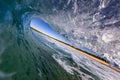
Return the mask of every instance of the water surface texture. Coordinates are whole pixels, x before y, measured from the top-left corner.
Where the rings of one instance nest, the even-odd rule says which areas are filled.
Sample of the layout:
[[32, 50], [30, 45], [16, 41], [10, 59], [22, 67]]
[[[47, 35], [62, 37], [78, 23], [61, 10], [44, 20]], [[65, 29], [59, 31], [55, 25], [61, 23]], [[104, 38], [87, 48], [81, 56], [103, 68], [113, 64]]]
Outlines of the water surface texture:
[[64, 38], [70, 42], [74, 46], [78, 48], [89, 50], [93, 54], [100, 57], [105, 59], [110, 62], [110, 65], [120, 69], [120, 0], [3, 0], [5, 1], [0, 0], [0, 80], [120, 80], [120, 73], [117, 72], [81, 54], [80, 54], [73, 50], [45, 36], [30, 29], [30, 23], [33, 18], [38, 18], [42, 20], [52, 27], [52, 29]]

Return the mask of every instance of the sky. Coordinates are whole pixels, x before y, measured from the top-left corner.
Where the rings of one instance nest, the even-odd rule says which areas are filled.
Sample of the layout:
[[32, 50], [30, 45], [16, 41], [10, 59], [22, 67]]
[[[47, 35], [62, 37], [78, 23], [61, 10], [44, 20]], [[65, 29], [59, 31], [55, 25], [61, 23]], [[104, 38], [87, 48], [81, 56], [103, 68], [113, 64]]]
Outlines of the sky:
[[38, 18], [34, 18], [31, 20], [30, 27], [31, 27], [49, 36], [61, 41], [66, 43], [70, 43], [66, 40], [65, 39], [62, 35], [61, 35], [56, 32], [52, 27], [52, 26], [47, 23], [44, 21]]

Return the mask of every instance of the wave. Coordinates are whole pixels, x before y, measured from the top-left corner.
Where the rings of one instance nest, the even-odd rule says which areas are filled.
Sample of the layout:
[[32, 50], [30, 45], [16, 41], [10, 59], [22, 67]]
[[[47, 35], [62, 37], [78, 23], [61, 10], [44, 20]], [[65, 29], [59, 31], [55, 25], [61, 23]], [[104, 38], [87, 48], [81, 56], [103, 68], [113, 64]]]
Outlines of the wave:
[[[54, 49], [49, 46], [53, 45], [48, 42], [45, 43], [44, 40], [43, 36], [40, 36], [38, 40], [37, 36], [31, 31], [30, 26], [30, 22], [32, 18], [36, 17], [41, 19], [48, 23], [52, 26], [54, 30], [60, 34], [69, 41], [72, 42], [73, 46], [80, 48], [84, 48], [85, 47], [89, 49], [94, 52], [95, 52], [94, 55], [96, 55], [105, 59], [111, 62], [110, 64], [118, 68], [120, 68], [120, 56], [119, 58], [120, 52], [120, 36], [119, 32], [120, 24], [120, 11], [119, 9], [120, 5], [120, 1], [118, 0], [88, 0], [90, 1], [82, 0], [28, 0], [21, 0], [23, 1], [15, 0], [7, 0], [3, 1], [0, 1], [0, 9], [1, 7], [0, 16], [0, 79], [4, 80], [8, 79], [19, 80], [35, 80], [33, 79], [41, 80], [39, 79], [45, 80], [49, 78], [51, 80], [63, 80], [61, 79], [68, 80], [75, 80], [84, 79], [80, 77], [79, 77], [74, 74], [73, 76], [74, 71], [78, 71], [76, 74], [82, 74], [82, 72], [79, 72], [78, 69], [70, 65], [64, 66], [69, 63], [66, 60], [65, 62], [60, 59], [59, 59], [54, 56], [59, 54], [51, 54], [54, 53]], [[100, 78], [104, 78], [107, 76], [106, 80], [111, 80], [107, 77], [111, 74], [103, 73], [100, 74], [105, 74], [107, 75], [102, 77], [99, 75], [95, 75], [96, 74], [92, 72], [93, 73], [92, 77], [90, 77], [86, 72], [87, 76], [86, 77], [82, 76], [86, 79], [92, 78], [96, 80], [96, 76]], [[76, 64], [78, 63], [75, 58], [72, 58]], [[20, 75], [24, 75], [25, 73], [25, 76], [20, 77]], [[84, 67], [85, 69], [89, 71], [89, 70]], [[69, 74], [69, 72], [72, 73], [72, 74]], [[7, 77], [2, 77], [2, 76], [6, 76]], [[58, 65], [62, 65], [62, 67], [60, 66]], [[88, 63], [86, 66], [89, 65]], [[63, 70], [65, 69], [66, 71]], [[117, 76], [116, 79], [117, 80]]]

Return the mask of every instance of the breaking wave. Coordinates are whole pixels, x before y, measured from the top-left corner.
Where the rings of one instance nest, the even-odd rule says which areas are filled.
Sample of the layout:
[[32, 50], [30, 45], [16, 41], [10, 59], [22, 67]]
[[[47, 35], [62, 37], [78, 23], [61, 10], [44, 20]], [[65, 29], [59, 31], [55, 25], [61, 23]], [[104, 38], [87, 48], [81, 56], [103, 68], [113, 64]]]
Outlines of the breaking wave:
[[[5, 0], [0, 2], [0, 7], [1, 11], [0, 12], [0, 80], [83, 80], [99, 80], [104, 79], [109, 80], [113, 79], [119, 80], [119, 76], [116, 72], [110, 73], [111, 70], [107, 69], [102, 69], [102, 73], [97, 66], [101, 66], [100, 64], [94, 65], [97, 63], [90, 61], [86, 58], [81, 58], [79, 54], [69, 50], [64, 50], [64, 47], [61, 52], [57, 49], [53, 48], [55, 44], [50, 43], [50, 41], [44, 39], [44, 37], [39, 35], [36, 33], [31, 31], [29, 24], [33, 17], [37, 17], [43, 20], [48, 23], [60, 34], [69, 41], [72, 42], [72, 45], [79, 48], [85, 48], [91, 50], [96, 55], [109, 61], [111, 65], [115, 67], [120, 68], [120, 11], [120, 0], [38, 0], [21, 0], [23, 1], [15, 0]], [[108, 70], [108, 74], [106, 70]], [[86, 59], [88, 62], [87, 64]], [[83, 63], [86, 62], [86, 64]]]

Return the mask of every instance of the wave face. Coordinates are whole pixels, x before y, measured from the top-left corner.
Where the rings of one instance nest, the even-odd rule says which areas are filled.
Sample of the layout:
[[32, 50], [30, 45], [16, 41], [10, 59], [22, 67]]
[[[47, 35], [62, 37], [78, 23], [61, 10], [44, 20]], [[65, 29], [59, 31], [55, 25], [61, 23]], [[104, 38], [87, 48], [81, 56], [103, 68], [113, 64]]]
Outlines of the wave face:
[[30, 29], [30, 23], [31, 19], [36, 17], [42, 19], [50, 25], [54, 27], [52, 28], [65, 38], [72, 43], [73, 46], [80, 48], [85, 48], [95, 53], [93, 54], [108, 60], [110, 63], [110, 65], [120, 68], [120, 12], [120, 0], [5, 0], [0, 2], [0, 58], [0, 80], [120, 80], [120, 74], [94, 61], [67, 48], [35, 32]]

